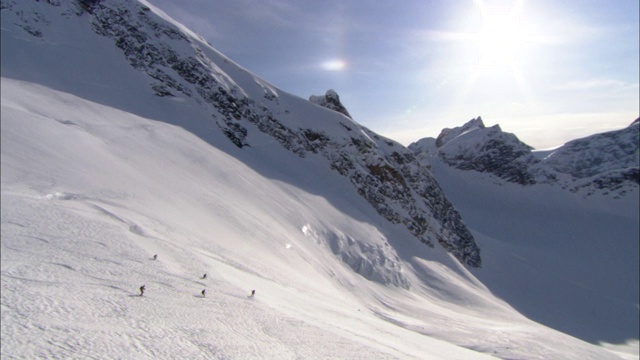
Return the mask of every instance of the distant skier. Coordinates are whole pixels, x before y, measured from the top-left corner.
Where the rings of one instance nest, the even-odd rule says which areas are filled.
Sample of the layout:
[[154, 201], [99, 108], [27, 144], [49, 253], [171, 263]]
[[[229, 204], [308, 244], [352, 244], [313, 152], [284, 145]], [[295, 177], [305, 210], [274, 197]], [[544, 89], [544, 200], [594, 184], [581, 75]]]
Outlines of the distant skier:
[[207, 275], [206, 272], [202, 277], [202, 279], [206, 279]]
[[255, 293], [255, 289], [251, 291], [251, 293], [250, 297], [254, 297]]
[[201, 293], [203, 298], [204, 297], [206, 296], [206, 291], [204, 288]]
[[153, 257], [153, 260], [156, 260], [158, 255], [156, 253]]
[[143, 285], [139, 288], [140, 290], [140, 296], [143, 296], [144, 292], [146, 288], [145, 289], [145, 285]]

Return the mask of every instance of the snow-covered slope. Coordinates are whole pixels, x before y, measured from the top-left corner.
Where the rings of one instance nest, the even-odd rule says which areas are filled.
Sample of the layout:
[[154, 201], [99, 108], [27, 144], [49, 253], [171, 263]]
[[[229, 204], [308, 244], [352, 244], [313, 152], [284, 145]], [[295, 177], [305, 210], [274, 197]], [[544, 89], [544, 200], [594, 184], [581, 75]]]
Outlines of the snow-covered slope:
[[[116, 0], [107, 2], [83, 1], [78, 4], [50, 2], [3, 3], [3, 20], [11, 34], [3, 45], [3, 70], [6, 76], [35, 81], [69, 92], [79, 82], [82, 97], [108, 105], [113, 105], [141, 116], [161, 120], [184, 127], [208, 142], [218, 141], [220, 132], [239, 148], [260, 146], [264, 141], [274, 141], [301, 158], [319, 155], [318, 165], [335, 171], [348, 178], [360, 195], [390, 222], [402, 224], [421, 241], [430, 246], [441, 245], [468, 266], [481, 266], [481, 257], [473, 238], [428, 171], [415, 160], [413, 153], [397, 143], [373, 133], [344, 115], [282, 92], [233, 63], [194, 35], [152, 10], [150, 4]], [[33, 53], [43, 54], [33, 67], [23, 65], [33, 62]], [[41, 77], [43, 69], [57, 69]], [[73, 32], [73, 36], [66, 37], [63, 28]], [[144, 99], [143, 106], [134, 99]], [[148, 99], [153, 105], [145, 106]]]
[[[111, 1], [2, 1], [2, 139], [1, 300], [2, 358], [390, 358], [559, 358], [592, 359], [620, 358], [615, 353], [528, 320], [481, 283], [459, 260], [475, 265], [478, 250], [470, 234], [430, 173], [416, 162], [411, 151], [364, 128], [343, 115], [289, 95], [238, 66], [147, 2]], [[144, 284], [147, 292], [141, 297], [137, 289]]]
[[473, 273], [490, 289], [528, 317], [589, 341], [621, 341], [638, 338], [638, 272], [639, 213], [638, 168], [639, 131], [637, 120], [626, 128], [572, 141], [540, 157], [512, 134], [502, 132], [497, 125], [487, 129], [479, 117], [458, 128], [443, 130], [437, 139], [427, 138], [410, 145], [420, 160], [427, 164], [475, 236], [485, 256], [484, 270]]
[[[587, 359], [616, 358], [613, 353], [529, 321], [499, 299], [445, 251], [424, 246], [402, 227], [390, 225], [359, 196], [344, 177], [313, 165], [273, 143], [247, 149], [220, 150], [179, 127], [138, 116], [34, 84], [2, 78], [2, 197], [1, 250], [2, 358], [347, 358], [351, 359], [434, 358], [566, 358]], [[146, 284], [145, 295], [140, 298], [138, 288]], [[257, 296], [247, 297], [254, 288]]]

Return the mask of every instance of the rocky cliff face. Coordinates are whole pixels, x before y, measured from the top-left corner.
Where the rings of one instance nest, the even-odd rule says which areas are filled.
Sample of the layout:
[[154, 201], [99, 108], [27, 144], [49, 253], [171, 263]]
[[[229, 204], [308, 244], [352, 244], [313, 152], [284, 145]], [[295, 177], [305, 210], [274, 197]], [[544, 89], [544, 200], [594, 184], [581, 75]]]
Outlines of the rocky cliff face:
[[[209, 109], [213, 114], [202, 122], [213, 122], [231, 143], [241, 149], [252, 146], [252, 134], [266, 134], [286, 149], [302, 158], [320, 156], [328, 161], [330, 168], [349, 179], [358, 193], [381, 215], [391, 223], [404, 225], [417, 239], [430, 246], [441, 245], [463, 263], [474, 268], [481, 265], [480, 251], [471, 234], [428, 170], [416, 158], [412, 151], [395, 142], [380, 136], [354, 122], [334, 91], [329, 91], [322, 97], [313, 97], [310, 102], [281, 93], [276, 89], [233, 63], [196, 35], [164, 18], [147, 5], [133, 1], [97, 1], [81, 0], [65, 3], [52, 0], [39, 4], [27, 13], [17, 2], [2, 0], [2, 11], [11, 12], [16, 22], [29, 36], [46, 37], [47, 16], [45, 7], [56, 7], [56, 13], [68, 19], [77, 18], [87, 19], [91, 31], [111, 41], [131, 67], [146, 75], [150, 92], [161, 98], [188, 98]], [[322, 122], [313, 122], [305, 119], [322, 117]], [[320, 108], [312, 103], [331, 109]]]
[[526, 185], [542, 183], [560, 186], [570, 191], [583, 193], [587, 196], [597, 192], [605, 195], [622, 196], [628, 193], [629, 187], [637, 187], [639, 182], [639, 119], [625, 129], [598, 134], [569, 142], [542, 158], [535, 156], [531, 147], [521, 142], [512, 134], [502, 132], [498, 125], [488, 128], [484, 126], [482, 120], [478, 117], [457, 128], [451, 129], [444, 129], [436, 139], [425, 138], [409, 146], [420, 160], [428, 164], [430, 158], [435, 157], [450, 166], [460, 169], [489, 173], [505, 181]]

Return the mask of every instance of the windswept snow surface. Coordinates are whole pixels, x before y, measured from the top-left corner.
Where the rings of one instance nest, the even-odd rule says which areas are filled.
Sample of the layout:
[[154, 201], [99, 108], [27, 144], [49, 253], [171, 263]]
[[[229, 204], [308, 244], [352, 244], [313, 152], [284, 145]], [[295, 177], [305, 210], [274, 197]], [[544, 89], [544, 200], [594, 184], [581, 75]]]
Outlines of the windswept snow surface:
[[[593, 359], [620, 358], [617, 354], [529, 321], [493, 295], [444, 251], [417, 244], [407, 232], [385, 223], [339, 176], [319, 170], [277, 146], [266, 145], [261, 149], [222, 151], [179, 127], [141, 117], [34, 84], [2, 78], [2, 217], [1, 252], [2, 358], [292, 358], [390, 359], [395, 358], [546, 358]], [[375, 247], [397, 262], [389, 266], [382, 257], [376, 267], [400, 267], [413, 286], [408, 290], [395, 285], [384, 286], [361, 277], [337, 257], [365, 253]], [[268, 161], [271, 178], [252, 169]], [[146, 285], [145, 296], [139, 296], [139, 286]], [[256, 297], [247, 296], [255, 288]]]

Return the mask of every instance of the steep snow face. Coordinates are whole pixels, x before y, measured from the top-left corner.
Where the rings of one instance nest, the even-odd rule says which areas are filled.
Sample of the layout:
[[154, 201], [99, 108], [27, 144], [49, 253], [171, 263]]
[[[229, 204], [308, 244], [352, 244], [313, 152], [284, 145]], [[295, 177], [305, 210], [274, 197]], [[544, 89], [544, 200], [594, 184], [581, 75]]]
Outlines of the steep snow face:
[[[282, 92], [232, 62], [199, 38], [172, 21], [147, 2], [115, 1], [106, 2], [92, 1], [68, 2], [3, 2], [3, 24], [7, 24], [7, 41], [3, 41], [3, 76], [38, 82], [65, 91], [71, 91], [76, 83], [82, 84], [81, 96], [120, 108], [138, 115], [160, 120], [183, 127], [210, 143], [220, 147], [221, 134], [239, 149], [258, 147], [271, 140], [301, 158], [310, 158], [320, 166], [332, 169], [349, 180], [355, 190], [381, 215], [393, 224], [401, 224], [421, 241], [430, 246], [440, 244], [468, 266], [481, 266], [480, 251], [459, 216], [427, 169], [418, 162], [412, 152], [395, 142], [377, 135], [344, 115]], [[336, 93], [329, 91], [324, 99], [334, 105], [340, 103]], [[143, 106], [135, 100], [142, 96], [154, 106]], [[43, 63], [30, 64], [30, 60], [35, 58]]]

